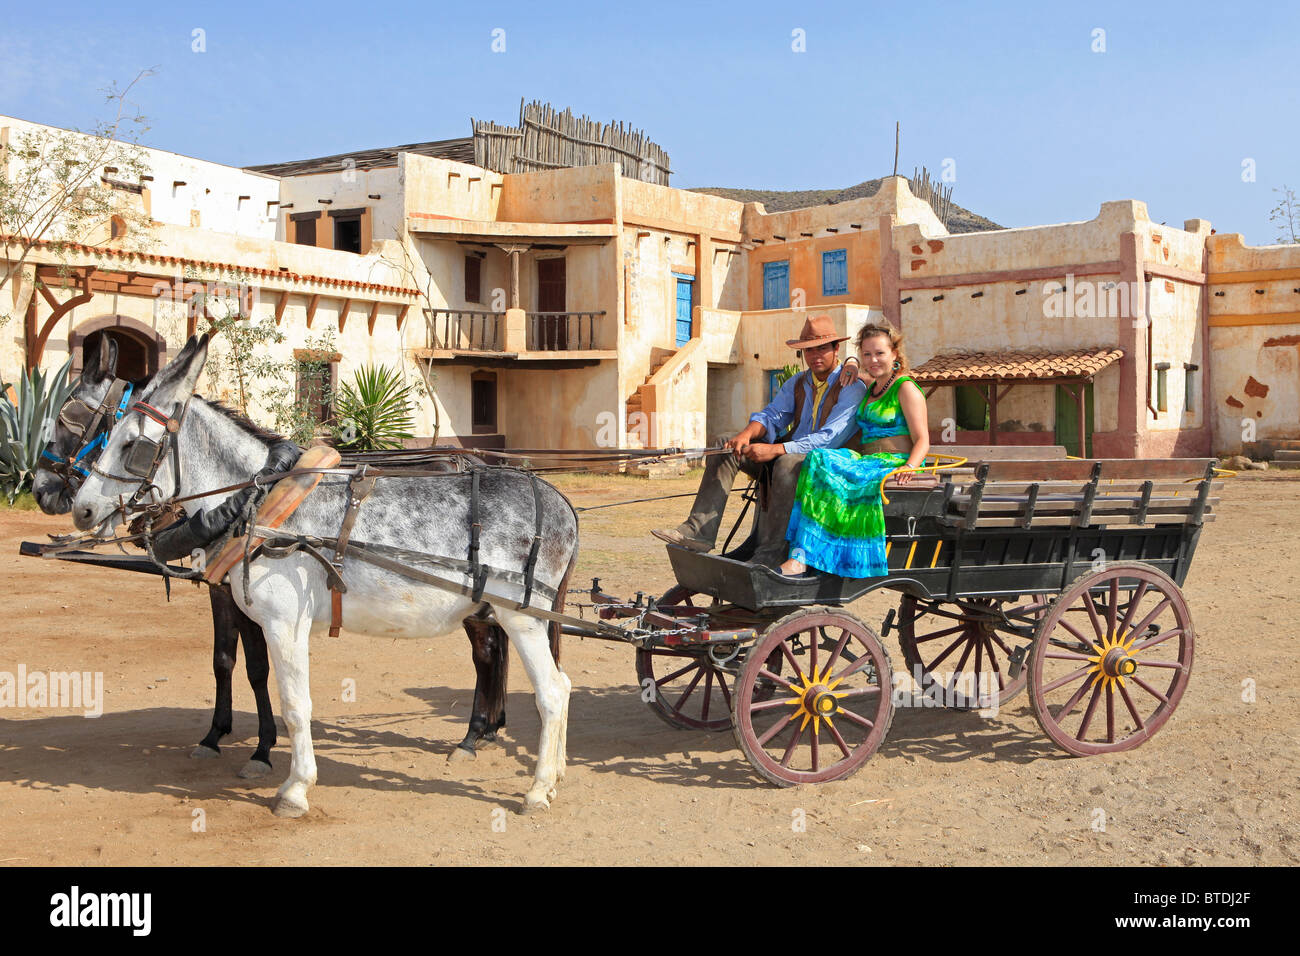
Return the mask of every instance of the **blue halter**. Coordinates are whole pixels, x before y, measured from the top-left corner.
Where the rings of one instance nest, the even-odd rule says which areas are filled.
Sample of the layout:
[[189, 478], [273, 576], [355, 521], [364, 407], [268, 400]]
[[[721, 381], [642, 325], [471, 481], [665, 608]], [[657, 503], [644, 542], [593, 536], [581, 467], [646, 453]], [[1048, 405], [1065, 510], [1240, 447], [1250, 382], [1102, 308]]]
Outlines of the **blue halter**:
[[121, 399], [113, 413], [112, 421], [107, 428], [101, 427], [97, 435], [85, 441], [76, 453], [69, 459], [51, 453], [48, 447], [42, 450], [41, 457], [56, 464], [66, 464], [69, 471], [75, 471], [84, 478], [89, 476], [89, 468], [81, 464], [81, 460], [97, 449], [101, 450], [106, 447], [109, 429], [124, 416], [130, 401], [134, 386], [128, 382], [125, 386]]

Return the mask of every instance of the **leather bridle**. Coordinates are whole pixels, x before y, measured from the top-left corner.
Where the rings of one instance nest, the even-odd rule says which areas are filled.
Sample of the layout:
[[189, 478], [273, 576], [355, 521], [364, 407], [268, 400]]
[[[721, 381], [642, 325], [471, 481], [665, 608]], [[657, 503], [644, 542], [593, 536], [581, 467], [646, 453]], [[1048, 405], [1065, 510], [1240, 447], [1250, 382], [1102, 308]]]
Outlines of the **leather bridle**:
[[138, 487], [129, 500], [122, 502], [119, 495], [119, 510], [123, 518], [128, 517], [128, 512], [136, 507], [150, 490], [156, 491], [160, 499], [166, 499], [154, 481], [158, 468], [170, 452], [172, 458], [174, 487], [172, 497], [179, 493], [181, 485], [181, 469], [177, 436], [189, 408], [192, 395], [182, 403], [177, 403], [171, 416], [141, 400], [131, 404], [129, 411], [136, 412], [164, 426], [165, 430], [161, 439], [157, 441], [147, 438], [142, 434], [127, 445], [122, 452], [122, 466], [128, 475], [117, 475], [101, 469], [96, 462], [91, 464], [90, 471], [104, 478], [129, 485], [138, 481]]
[[134, 388], [131, 382], [114, 378], [102, 401], [94, 409], [80, 398], [70, 398], [61, 408], [57, 419], [68, 431], [81, 440], [81, 444], [73, 454], [65, 458], [54, 454], [48, 445], [39, 456], [49, 463], [45, 469], [60, 477], [70, 494], [75, 495], [81, 483], [90, 474], [88, 456], [106, 447], [108, 432], [126, 413]]

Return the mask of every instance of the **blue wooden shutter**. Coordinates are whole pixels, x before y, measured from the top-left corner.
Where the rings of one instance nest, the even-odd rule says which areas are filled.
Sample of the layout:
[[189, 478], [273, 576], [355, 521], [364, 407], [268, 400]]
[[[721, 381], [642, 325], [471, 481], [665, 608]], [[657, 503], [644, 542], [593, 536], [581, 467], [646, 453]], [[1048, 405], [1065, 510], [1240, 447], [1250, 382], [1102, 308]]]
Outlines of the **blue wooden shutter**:
[[763, 310], [790, 308], [789, 282], [789, 260], [764, 263], [763, 300]]
[[841, 249], [823, 252], [823, 295], [828, 296], [848, 294], [847, 265], [847, 249]]

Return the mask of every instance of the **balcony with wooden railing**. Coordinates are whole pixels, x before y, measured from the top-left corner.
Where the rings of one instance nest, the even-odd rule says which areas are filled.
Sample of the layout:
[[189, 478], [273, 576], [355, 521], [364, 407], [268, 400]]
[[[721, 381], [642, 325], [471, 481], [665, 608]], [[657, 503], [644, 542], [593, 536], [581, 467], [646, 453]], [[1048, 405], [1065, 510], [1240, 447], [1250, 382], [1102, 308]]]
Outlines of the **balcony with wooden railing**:
[[428, 326], [428, 345], [418, 353], [431, 361], [471, 363], [527, 361], [592, 363], [617, 358], [617, 350], [599, 348], [605, 311], [561, 312], [526, 312], [520, 309], [510, 309], [503, 312], [463, 309], [425, 309]]
[[584, 351], [596, 349], [598, 320], [605, 315], [604, 311], [588, 312], [527, 312], [527, 350], [532, 351]]

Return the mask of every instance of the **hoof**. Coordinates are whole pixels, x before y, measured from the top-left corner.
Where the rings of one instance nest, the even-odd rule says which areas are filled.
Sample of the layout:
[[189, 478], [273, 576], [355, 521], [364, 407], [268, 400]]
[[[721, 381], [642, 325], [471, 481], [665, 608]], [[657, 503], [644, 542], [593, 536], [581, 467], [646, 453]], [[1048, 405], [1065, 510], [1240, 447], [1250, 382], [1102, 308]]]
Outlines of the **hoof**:
[[550, 804], [546, 798], [534, 798], [530, 795], [526, 800], [520, 812], [523, 815], [532, 815], [548, 811]]
[[257, 779], [265, 776], [271, 772], [272, 768], [270, 764], [260, 760], [250, 759], [238, 773], [238, 777], [244, 779]]
[[217, 759], [220, 755], [219, 750], [201, 744], [196, 746], [189, 756], [193, 759]]
[[282, 798], [277, 803], [274, 809], [274, 815], [283, 818], [295, 819], [304, 816], [308, 811], [308, 807], [304, 805], [290, 802]]
[[447, 758], [448, 764], [453, 764], [476, 760], [477, 756], [476, 751], [457, 745], [450, 753]]

